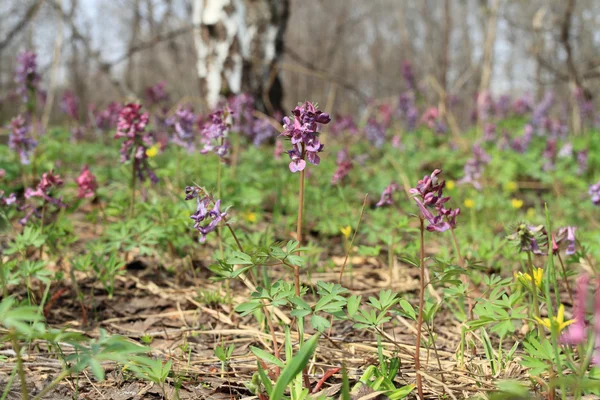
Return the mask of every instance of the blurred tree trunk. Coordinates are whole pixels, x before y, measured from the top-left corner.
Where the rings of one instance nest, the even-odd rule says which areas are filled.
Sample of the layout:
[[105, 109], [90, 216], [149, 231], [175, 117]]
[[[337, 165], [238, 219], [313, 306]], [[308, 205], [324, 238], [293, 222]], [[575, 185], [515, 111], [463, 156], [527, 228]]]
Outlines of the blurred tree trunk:
[[[483, 1], [486, 3], [485, 8], [487, 16], [483, 55], [481, 76], [477, 98], [478, 110], [482, 106], [481, 102], [484, 100], [486, 95], [489, 91], [493, 69], [493, 62], [496, 38], [497, 20], [498, 11], [500, 0], [491, 0], [491, 5], [487, 5], [487, 1]], [[479, 132], [483, 132], [483, 121], [478, 117], [478, 124]]]
[[279, 77], [277, 64], [283, 53], [283, 38], [287, 24], [289, 9], [289, 0], [194, 0], [193, 9], [194, 38], [197, 56], [197, 71], [201, 81], [202, 95], [207, 107], [211, 109], [217, 105], [221, 94], [236, 94], [244, 92], [254, 95], [257, 101], [257, 106], [271, 113], [282, 110], [283, 89]]

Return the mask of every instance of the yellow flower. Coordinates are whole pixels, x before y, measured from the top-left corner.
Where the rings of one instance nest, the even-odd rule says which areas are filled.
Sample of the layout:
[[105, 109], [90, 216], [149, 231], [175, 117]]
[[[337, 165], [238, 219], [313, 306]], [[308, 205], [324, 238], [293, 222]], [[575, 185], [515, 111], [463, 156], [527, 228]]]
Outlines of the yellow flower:
[[511, 201], [511, 203], [512, 207], [516, 209], [520, 209], [523, 205], [523, 200], [518, 199], [514, 198]]
[[535, 216], [535, 209], [533, 208], [528, 208], [526, 214], [528, 219], [533, 219]]
[[[516, 278], [523, 284], [527, 286], [531, 283], [532, 280], [530, 274], [526, 273], [524, 274], [520, 272], [516, 272], [518, 273], [515, 273], [515, 278]], [[535, 284], [538, 288], [541, 287], [543, 276], [543, 270], [540, 268], [535, 268], [534, 266], [534, 270], [533, 272]]]
[[351, 226], [348, 226], [340, 228], [340, 230], [344, 237], [347, 239], [350, 237], [352, 230]]
[[564, 319], [564, 305], [561, 304], [558, 309], [558, 312], [556, 316], [552, 318], [552, 322], [547, 318], [542, 319], [535, 317], [538, 323], [542, 325], [548, 329], [551, 330], [553, 326], [557, 328], [559, 333], [566, 327], [576, 321], [573, 319], [566, 321]]
[[446, 180], [446, 184], [445, 187], [450, 190], [453, 190], [455, 187], [455, 182], [452, 180], [448, 180], [447, 182]]
[[511, 193], [516, 191], [518, 188], [518, 184], [515, 182], [512, 181], [507, 183], [504, 186], [505, 190]]
[[256, 222], [257, 218], [256, 213], [252, 212], [247, 212], [243, 214], [244, 218], [247, 222], [253, 223]]
[[464, 202], [464, 206], [469, 209], [473, 208], [475, 207], [475, 203], [474, 200], [470, 199], [465, 199]]
[[155, 157], [158, 153], [158, 147], [157, 145], [153, 145], [146, 150], [146, 155], [151, 158]]

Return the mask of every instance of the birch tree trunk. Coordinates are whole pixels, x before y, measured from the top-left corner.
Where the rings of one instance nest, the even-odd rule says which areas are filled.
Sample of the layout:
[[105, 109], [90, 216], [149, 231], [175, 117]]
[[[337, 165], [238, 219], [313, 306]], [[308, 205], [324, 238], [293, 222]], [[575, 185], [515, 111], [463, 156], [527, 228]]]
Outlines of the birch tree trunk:
[[257, 106], [271, 113], [282, 110], [283, 92], [279, 77], [277, 64], [283, 53], [283, 37], [286, 28], [289, 11], [289, 0], [194, 0], [193, 9], [194, 39], [197, 57], [197, 70], [201, 83], [202, 95], [208, 108], [215, 108], [222, 94], [238, 94], [243, 92], [253, 94], [257, 101]]

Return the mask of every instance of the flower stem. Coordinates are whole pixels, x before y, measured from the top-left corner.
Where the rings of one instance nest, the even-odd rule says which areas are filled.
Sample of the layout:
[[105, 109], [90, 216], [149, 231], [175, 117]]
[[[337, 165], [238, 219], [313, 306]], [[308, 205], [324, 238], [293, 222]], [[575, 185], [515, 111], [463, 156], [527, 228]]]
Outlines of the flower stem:
[[[464, 271], [466, 268], [466, 266], [464, 258], [462, 256], [454, 228], [451, 228], [451, 234], [453, 241], [455, 249], [459, 261], [459, 265]], [[466, 295], [468, 303], [468, 310], [469, 320], [473, 320], [474, 316], [473, 311], [474, 305], [472, 300], [468, 293]], [[465, 290], [468, 284], [468, 280], [465, 274], [461, 274], [461, 280], [465, 286]]]
[[[221, 200], [221, 184], [222, 178], [221, 180], [222, 170], [221, 160], [220, 158], [216, 161], [218, 161], [217, 172], [217, 198]], [[224, 252], [222, 240], [221, 230], [220, 226], [217, 227], [218, 239], [218, 244], [220, 252], [221, 258], [224, 258]]]
[[419, 399], [423, 399], [422, 377], [419, 373], [421, 368], [420, 361], [420, 352], [423, 318], [424, 301], [425, 281], [424, 270], [425, 272], [425, 262], [424, 229], [424, 219], [420, 217], [420, 273], [419, 277], [420, 282], [419, 293], [419, 306], [417, 324], [417, 336], [415, 352], [415, 360], [416, 380]]
[[17, 369], [20, 381], [21, 389], [21, 393], [22, 399], [27, 400], [29, 399], [29, 395], [27, 385], [25, 373], [23, 365], [23, 361], [21, 355], [21, 349], [18, 342], [15, 331], [13, 330], [10, 336], [13, 347], [16, 354], [17, 365]]
[[562, 272], [562, 276], [566, 286], [571, 303], [572, 304], [574, 304], [574, 300], [571, 288], [568, 279], [566, 272], [566, 269], [560, 253], [558, 253], [558, 259], [560, 263]]
[[[540, 318], [539, 302], [538, 300], [537, 287], [535, 279], [533, 263], [531, 253], [527, 251], [529, 274], [531, 278], [531, 283], [533, 298], [533, 303], [534, 313], [537, 318]], [[540, 339], [543, 335], [542, 328], [538, 325], [538, 331]]]
[[136, 159], [132, 160], [132, 174], [131, 178], [130, 185], [131, 196], [130, 201], [129, 218], [132, 219], [134, 215], [135, 199], [136, 183], [137, 165], [135, 160]]
[[[305, 170], [302, 170], [300, 174], [299, 202], [298, 207], [298, 211], [297, 228], [296, 235], [298, 243], [298, 247], [301, 247], [302, 243], [302, 235], [303, 213], [304, 197], [305, 175]], [[294, 279], [295, 293], [298, 297], [300, 294], [300, 271], [299, 266], [294, 266]], [[300, 251], [297, 252], [300, 254]]]

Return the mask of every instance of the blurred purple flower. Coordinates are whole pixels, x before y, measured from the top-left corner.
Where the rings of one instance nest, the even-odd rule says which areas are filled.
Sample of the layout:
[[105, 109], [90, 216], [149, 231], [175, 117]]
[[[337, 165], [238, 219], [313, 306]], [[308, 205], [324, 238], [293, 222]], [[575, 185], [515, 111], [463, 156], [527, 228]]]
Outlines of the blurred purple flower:
[[358, 133], [358, 129], [351, 115], [347, 115], [343, 116], [337, 115], [330, 127], [329, 131], [332, 135], [337, 136], [344, 132], [348, 132], [350, 135], [354, 135]]
[[376, 203], [376, 207], [388, 206], [393, 205], [393, 196], [392, 198], [393, 193], [399, 190], [400, 189], [399, 185], [394, 182], [391, 182], [384, 190], [381, 195], [380, 199], [378, 203]]
[[12, 192], [9, 196], [5, 197], [4, 194], [5, 192], [2, 190], [0, 190], [0, 205], [5, 206], [9, 206], [15, 204], [16, 204], [16, 194]]
[[75, 94], [69, 90], [66, 90], [63, 95], [60, 102], [60, 107], [61, 111], [74, 120], [79, 120], [79, 100]]
[[476, 112], [477, 120], [483, 121], [487, 121], [493, 116], [494, 110], [494, 101], [492, 95], [487, 91], [483, 91], [477, 95], [476, 100]]
[[533, 111], [531, 121], [531, 125], [539, 130], [541, 128], [545, 125], [548, 118], [548, 115], [554, 103], [554, 96], [552, 92], [547, 92], [541, 102], [536, 105]]
[[209, 115], [208, 120], [202, 124], [201, 133], [201, 141], [203, 145], [202, 154], [213, 152], [219, 156], [224, 162], [228, 161], [229, 142], [228, 137], [232, 122], [231, 111], [227, 107], [222, 110], [216, 111]]
[[405, 59], [402, 63], [401, 68], [401, 72], [406, 86], [409, 90], [416, 91], [417, 87], [416, 88], [416, 83], [412, 68], [412, 66], [410, 62], [406, 60]]
[[94, 116], [96, 128], [101, 131], [106, 132], [112, 129], [116, 128], [120, 112], [122, 107], [120, 103], [112, 102], [107, 106], [107, 108], [95, 114]]
[[550, 139], [550, 137], [547, 141], [545, 149], [542, 156], [546, 161], [543, 166], [543, 170], [547, 172], [555, 169], [555, 165], [557, 154], [557, 144], [555, 139]]
[[573, 147], [571, 143], [566, 141], [558, 152], [558, 158], [571, 158], [573, 154]]
[[404, 122], [406, 130], [410, 132], [415, 130], [416, 126], [419, 116], [419, 112], [415, 105], [414, 93], [410, 91], [406, 91], [401, 94], [399, 98], [398, 108], [398, 112], [400, 117]]
[[255, 106], [254, 98], [249, 94], [243, 93], [232, 97], [227, 101], [232, 115], [232, 130], [236, 132], [242, 133], [248, 137], [252, 138], [254, 131], [254, 127], [253, 127], [255, 120], [253, 113]]
[[161, 81], [154, 85], [150, 86], [145, 89], [145, 98], [148, 105], [150, 107], [163, 104], [163, 105], [169, 101], [169, 96], [166, 90], [166, 81]]
[[167, 126], [172, 128], [173, 132], [171, 139], [171, 141], [177, 145], [186, 149], [190, 154], [195, 150], [194, 139], [194, 127], [196, 120], [196, 116], [191, 108], [180, 106], [174, 115], [165, 121]]
[[471, 183], [477, 190], [481, 190], [482, 186], [480, 181], [482, 176], [484, 167], [491, 161], [491, 157], [478, 144], [474, 144], [472, 151], [472, 157], [465, 162], [464, 171], [464, 177], [457, 182], [460, 184]]
[[501, 95], [496, 102], [495, 106], [494, 106], [496, 118], [497, 117], [501, 119], [505, 119], [508, 115], [510, 111], [511, 101], [511, 97], [508, 95]]
[[78, 186], [78, 198], [91, 198], [95, 196], [95, 192], [97, 188], [97, 184], [96, 177], [92, 174], [87, 165], [84, 165], [79, 176], [75, 179]]
[[600, 182], [597, 183], [589, 186], [589, 188], [588, 192], [594, 205], [600, 205]]
[[370, 118], [365, 126], [364, 130], [367, 140], [377, 148], [381, 148], [385, 143], [385, 131], [384, 127], [373, 118]]
[[567, 248], [565, 254], [568, 255], [572, 255], [576, 253], [576, 243], [575, 232], [577, 228], [573, 226], [568, 226], [559, 229], [557, 233], [553, 238], [554, 242], [553, 243], [553, 252], [559, 249], [554, 249], [554, 245], [558, 246], [560, 243], [567, 242]]
[[142, 106], [140, 104], [130, 103], [123, 106], [119, 114], [116, 133], [114, 139], [125, 138], [121, 146], [121, 162], [129, 161], [132, 157], [135, 164], [135, 169], [138, 179], [143, 182], [148, 177], [155, 185], [159, 180], [155, 173], [151, 170], [147, 159], [148, 157], [146, 153], [148, 146], [151, 145], [151, 139], [145, 132], [146, 127], [150, 116], [147, 112], [143, 113], [141, 111]]
[[578, 174], [581, 175], [585, 174], [588, 170], [588, 164], [589, 154], [587, 149], [586, 149], [579, 151], [576, 156], [578, 167]]
[[574, 323], [567, 327], [566, 331], [561, 335], [560, 340], [561, 343], [575, 346], [583, 344], [587, 339], [587, 330], [585, 316], [586, 312], [587, 296], [589, 278], [587, 274], [582, 274], [577, 280], [577, 284], [576, 299], [573, 305], [573, 314], [575, 321]]
[[486, 142], [490, 142], [495, 140], [496, 138], [496, 125], [492, 123], [486, 123], [483, 129], [483, 140]]
[[530, 252], [536, 255], [544, 255], [547, 254], [540, 249], [548, 246], [548, 233], [543, 225], [534, 226], [528, 225], [525, 223], [518, 223], [513, 233], [508, 236], [508, 240], [518, 245], [520, 252]]
[[529, 94], [525, 94], [514, 101], [512, 108], [514, 113], [518, 116], [523, 116], [529, 112], [533, 110], [533, 102]]
[[30, 155], [34, 150], [38, 143], [31, 137], [31, 126], [22, 115], [19, 115], [11, 120], [10, 125], [11, 132], [9, 138], [9, 148], [18, 153], [19, 155], [21, 164], [26, 165], [30, 163]]
[[594, 353], [592, 359], [592, 365], [597, 367], [600, 366], [600, 288], [595, 289], [594, 315], [594, 338], [595, 344]]
[[353, 168], [353, 164], [351, 159], [347, 148], [346, 148], [338, 152], [336, 162], [337, 168], [332, 178], [331, 183], [333, 185], [340, 183], [349, 173]]
[[24, 194], [25, 202], [19, 209], [19, 211], [24, 211], [26, 215], [18, 222], [22, 225], [25, 225], [33, 215], [39, 218], [43, 217], [41, 211], [43, 204], [34, 203], [32, 199], [41, 198], [45, 204], [52, 204], [60, 208], [66, 207], [61, 198], [52, 197], [50, 193], [52, 189], [63, 185], [63, 181], [59, 175], [54, 175], [53, 171], [51, 171], [43, 174], [41, 179], [36, 188], [26, 188]]
[[22, 51], [17, 57], [17, 64], [15, 81], [18, 85], [17, 92], [25, 103], [29, 102], [31, 99], [28, 97], [33, 93], [34, 95], [37, 90], [41, 78], [37, 71], [37, 57], [36, 53], [28, 51]]

